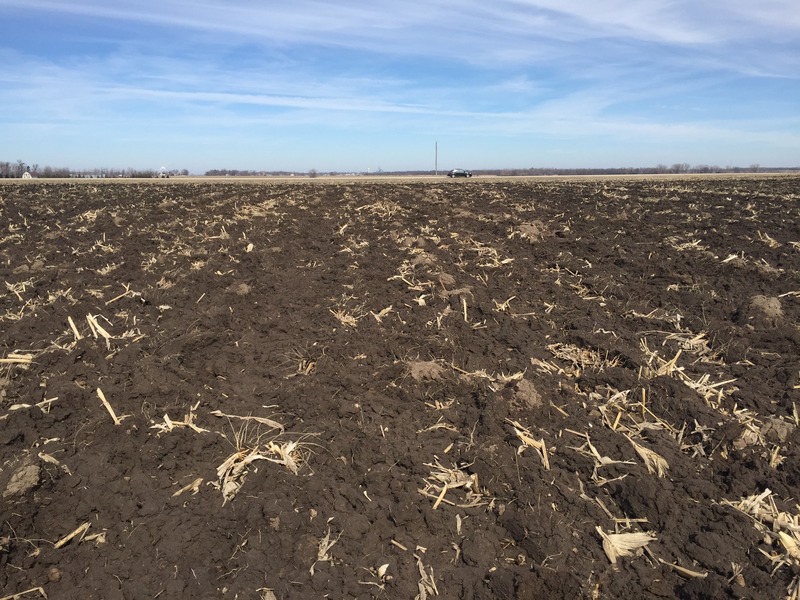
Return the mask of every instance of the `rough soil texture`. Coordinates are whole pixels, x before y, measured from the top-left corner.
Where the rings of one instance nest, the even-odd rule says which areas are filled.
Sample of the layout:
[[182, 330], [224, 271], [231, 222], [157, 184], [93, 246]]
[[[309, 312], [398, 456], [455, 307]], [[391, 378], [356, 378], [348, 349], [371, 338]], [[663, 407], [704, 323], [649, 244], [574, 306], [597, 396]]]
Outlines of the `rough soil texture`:
[[0, 507], [0, 590], [26, 598], [341, 598], [780, 598], [796, 592], [800, 570], [800, 460], [797, 404], [800, 396], [800, 180], [794, 177], [602, 180], [282, 182], [5, 183], [0, 186]]

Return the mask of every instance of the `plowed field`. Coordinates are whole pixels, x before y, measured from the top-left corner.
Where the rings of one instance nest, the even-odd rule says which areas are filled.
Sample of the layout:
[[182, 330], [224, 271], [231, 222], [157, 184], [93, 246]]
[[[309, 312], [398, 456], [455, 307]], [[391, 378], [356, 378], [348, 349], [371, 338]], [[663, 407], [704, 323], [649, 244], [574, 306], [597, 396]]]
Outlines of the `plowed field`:
[[800, 594], [800, 415], [800, 178], [762, 177], [605, 180], [437, 180], [261, 182], [19, 182], [0, 185], [0, 597], [110, 599], [502, 598], [780, 598]]

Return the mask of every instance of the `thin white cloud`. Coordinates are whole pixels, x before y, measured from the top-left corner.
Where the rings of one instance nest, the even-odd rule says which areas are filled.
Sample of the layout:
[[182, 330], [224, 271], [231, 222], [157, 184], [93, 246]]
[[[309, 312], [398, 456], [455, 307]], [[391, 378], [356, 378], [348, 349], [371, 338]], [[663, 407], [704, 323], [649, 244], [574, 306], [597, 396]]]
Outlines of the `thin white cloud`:
[[756, 4], [743, 0], [694, 2], [689, 0], [570, 0], [497, 0], [489, 4], [481, 0], [441, 0], [437, 2], [410, 1], [401, 3], [377, 0], [365, 6], [363, 2], [322, 2], [311, 0], [254, 5], [243, 0], [222, 2], [198, 2], [142, 0], [134, 5], [93, 0], [58, 2], [47, 0], [5, 0], [4, 5], [32, 11], [62, 12], [89, 17], [240, 35], [270, 43], [298, 42], [423, 54], [432, 50], [461, 52], [467, 48], [492, 54], [492, 48], [498, 44], [503, 56], [522, 41], [536, 47], [549, 40], [572, 41], [608, 38], [624, 38], [677, 45], [698, 45], [745, 39], [774, 39], [775, 30], [800, 33], [800, 15], [795, 0], [765, 0]]

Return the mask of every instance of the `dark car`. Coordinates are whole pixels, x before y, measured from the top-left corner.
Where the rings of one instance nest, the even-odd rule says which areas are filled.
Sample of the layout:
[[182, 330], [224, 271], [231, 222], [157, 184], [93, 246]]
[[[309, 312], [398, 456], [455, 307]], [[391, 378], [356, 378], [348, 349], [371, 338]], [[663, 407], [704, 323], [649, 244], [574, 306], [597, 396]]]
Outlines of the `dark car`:
[[453, 178], [458, 177], [472, 177], [472, 172], [462, 169], [452, 169], [446, 176]]

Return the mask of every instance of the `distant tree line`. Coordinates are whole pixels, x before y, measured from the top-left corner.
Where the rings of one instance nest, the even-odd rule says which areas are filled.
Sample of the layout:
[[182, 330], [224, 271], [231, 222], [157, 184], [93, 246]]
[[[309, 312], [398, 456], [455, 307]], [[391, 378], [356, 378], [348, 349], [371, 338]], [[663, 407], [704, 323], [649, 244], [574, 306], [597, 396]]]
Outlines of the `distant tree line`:
[[[543, 168], [517, 168], [486, 170], [473, 170], [474, 174], [505, 176], [556, 175], [619, 174], [650, 173], [682, 173], [695, 172], [689, 168], [667, 167], [663, 165], [650, 168], [577, 169]], [[411, 176], [420, 176], [433, 175], [434, 171], [426, 170], [383, 171], [357, 172], [343, 172], [335, 171], [325, 172], [312, 169], [305, 172], [248, 170], [232, 169], [212, 169], [205, 172], [204, 176], [217, 177], [273, 177], [302, 176], [313, 178], [324, 176], [366, 175], [379, 176], [396, 176], [400, 175]], [[707, 167], [703, 166], [704, 170], [697, 170], [696, 172], [724, 172], [718, 167]], [[443, 175], [448, 171], [438, 171]]]
[[[14, 163], [6, 161], [0, 161], [0, 178], [21, 178], [25, 172], [30, 172], [24, 161], [18, 160]], [[38, 165], [34, 166], [38, 169]]]
[[676, 163], [670, 166], [659, 164], [653, 167], [588, 168], [544, 168], [536, 167], [528, 168], [485, 170], [473, 170], [473, 174], [512, 176], [580, 175], [599, 175], [672, 174], [705, 173], [754, 173], [764, 171], [783, 171], [788, 169], [764, 169], [758, 164], [754, 164], [747, 167], [721, 167], [717, 165], [709, 165], [705, 164], [691, 165], [687, 163]]
[[41, 167], [37, 164], [26, 164], [23, 160], [18, 160], [14, 163], [7, 161], [0, 161], [0, 178], [22, 178], [26, 173], [35, 178], [110, 178], [114, 177], [137, 178], [150, 178], [157, 177], [162, 173], [172, 176], [185, 176], [189, 174], [188, 169], [176, 170], [178, 169], [168, 170], [140, 169], [129, 168], [125, 169], [99, 168], [76, 170], [64, 167], [55, 167], [47, 166]]
[[[601, 175], [628, 175], [710, 173], [748, 173], [794, 171], [799, 169], [775, 168], [765, 168], [756, 163], [746, 167], [721, 167], [717, 165], [678, 163], [669, 166], [662, 163], [652, 167], [589, 168], [546, 168], [542, 167], [495, 169], [472, 169], [474, 175], [504, 176]], [[242, 170], [236, 169], [213, 169], [205, 172], [206, 176], [222, 177], [227, 176], [245, 177], [302, 176], [313, 178], [320, 176], [346, 176], [361, 175], [384, 176], [427, 176], [436, 174], [431, 170], [379, 171], [363, 172], [322, 172], [312, 169], [306, 172]], [[439, 170], [438, 174], [445, 175], [447, 170]]]
[[239, 177], [255, 177], [278, 176], [292, 176], [296, 174], [296, 172], [290, 171], [275, 171], [253, 170], [225, 169], [211, 169], [204, 173], [205, 176], [218, 177], [234, 176]]
[[[756, 163], [746, 167], [721, 167], [717, 165], [678, 163], [670, 165], [662, 164], [651, 167], [591, 168], [552, 168], [542, 167], [471, 170], [476, 175], [511, 176], [594, 175], [628, 175], [710, 173], [747, 173], [795, 171], [799, 168], [765, 168]], [[15, 162], [0, 161], [0, 178], [22, 178], [26, 173], [35, 178], [148, 178], [170, 176], [189, 176], [188, 169], [123, 169], [101, 168], [78, 170], [62, 167], [40, 166], [36, 164], [29, 165], [20, 159]], [[369, 172], [322, 172], [312, 169], [306, 172], [228, 169], [212, 169], [205, 172], [205, 176], [220, 177], [270, 177], [306, 176], [313, 178], [324, 175], [331, 176], [375, 175], [395, 176], [404, 175], [435, 175], [433, 170], [384, 171], [380, 170]], [[448, 172], [442, 169], [438, 174], [444, 175]]]

